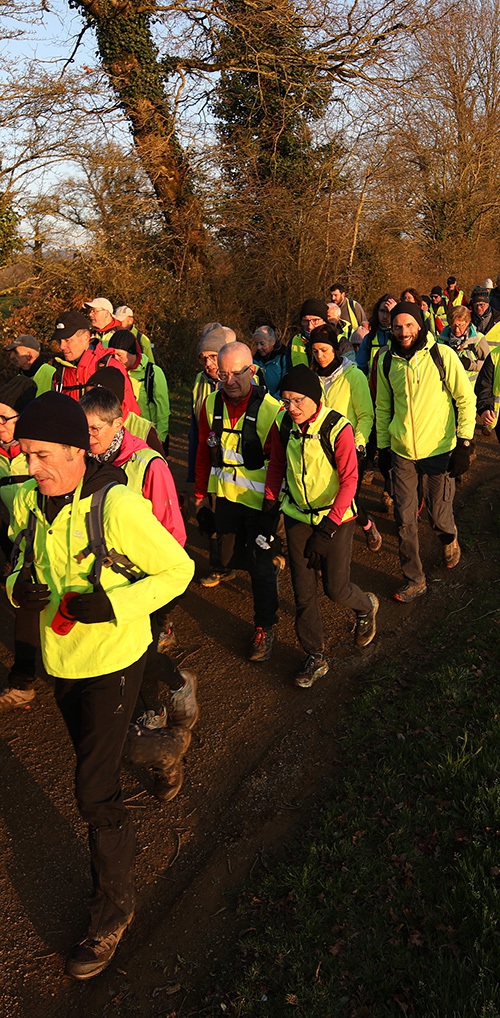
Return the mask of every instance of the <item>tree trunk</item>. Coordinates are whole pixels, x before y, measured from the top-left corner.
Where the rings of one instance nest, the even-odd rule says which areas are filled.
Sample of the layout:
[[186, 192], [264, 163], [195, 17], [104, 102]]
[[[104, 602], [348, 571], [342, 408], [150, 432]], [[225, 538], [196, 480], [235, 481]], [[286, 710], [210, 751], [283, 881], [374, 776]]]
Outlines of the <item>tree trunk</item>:
[[165, 91], [166, 72], [159, 59], [158, 52], [152, 38], [149, 17], [155, 6], [150, 3], [131, 3], [126, 0], [69, 0], [70, 5], [81, 11], [90, 25], [95, 29], [102, 64], [128, 120], [138, 155], [155, 192], [165, 221], [167, 241], [172, 270], [179, 277], [204, 262], [205, 238], [200, 204], [194, 192], [190, 166], [176, 135], [174, 118]]

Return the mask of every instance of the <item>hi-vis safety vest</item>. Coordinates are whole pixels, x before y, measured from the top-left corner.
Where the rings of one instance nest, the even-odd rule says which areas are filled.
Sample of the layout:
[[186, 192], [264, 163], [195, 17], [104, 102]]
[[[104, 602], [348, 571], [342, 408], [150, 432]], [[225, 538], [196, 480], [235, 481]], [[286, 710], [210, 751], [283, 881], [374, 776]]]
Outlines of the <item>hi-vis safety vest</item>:
[[142, 495], [145, 476], [148, 466], [153, 460], [158, 459], [163, 461], [163, 457], [156, 451], [152, 449], [135, 450], [127, 461], [121, 464], [121, 469], [126, 473], [128, 480], [128, 489]]
[[[340, 487], [338, 471], [325, 451], [321, 431], [324, 420], [331, 414], [332, 425], [329, 434], [329, 443], [334, 457], [336, 438], [346, 426], [352, 430], [352, 426], [346, 418], [327, 407], [323, 406], [315, 420], [307, 425], [304, 431], [297, 425], [292, 423], [286, 447], [287, 464], [285, 478], [285, 491], [281, 506], [282, 512], [293, 518], [317, 526], [331, 509]], [[345, 522], [355, 517], [357, 511], [353, 501], [344, 514], [341, 522]]]
[[[264, 495], [267, 464], [264, 460], [263, 450], [269, 433], [280, 407], [280, 403], [258, 386], [254, 386], [246, 411], [236, 422], [234, 428], [231, 427], [227, 408], [220, 392], [211, 393], [207, 398], [205, 405], [209, 431], [209, 440], [214, 442], [211, 451], [212, 464], [208, 485], [208, 491], [233, 502], [238, 502], [255, 509], [261, 509]], [[252, 456], [249, 460], [245, 444]], [[245, 443], [245, 435], [249, 435], [249, 442]], [[252, 469], [254, 463], [259, 464]]]
[[299, 333], [292, 338], [290, 345], [290, 350], [291, 362], [293, 367], [302, 363], [309, 367], [309, 359], [306, 341], [303, 336]]
[[193, 412], [198, 422], [202, 406], [207, 396], [218, 388], [219, 382], [217, 378], [213, 379], [206, 375], [204, 371], [197, 373], [193, 389], [192, 400]]

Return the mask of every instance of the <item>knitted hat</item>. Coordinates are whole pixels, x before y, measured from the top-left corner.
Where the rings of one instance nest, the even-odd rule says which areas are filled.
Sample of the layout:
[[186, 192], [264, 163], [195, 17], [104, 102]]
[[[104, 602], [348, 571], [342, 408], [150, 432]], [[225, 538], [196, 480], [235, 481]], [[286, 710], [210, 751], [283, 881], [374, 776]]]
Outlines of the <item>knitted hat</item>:
[[455, 276], [449, 276], [447, 280], [447, 286], [454, 285], [455, 285], [457, 281]]
[[16, 424], [14, 436], [16, 440], [23, 439], [30, 439], [57, 444], [65, 444], [89, 450], [89, 435], [87, 419], [83, 410], [76, 400], [64, 394], [53, 391], [47, 391], [37, 398], [31, 401], [21, 414]]
[[109, 344], [110, 349], [116, 349], [123, 350], [131, 354], [136, 354], [138, 351], [138, 342], [136, 336], [129, 329], [119, 329], [115, 331], [110, 339]]
[[314, 316], [320, 318], [326, 322], [328, 317], [328, 306], [326, 302], [319, 298], [311, 298], [306, 300], [305, 300], [300, 310], [299, 316], [300, 320], [307, 316]]
[[309, 339], [309, 347], [316, 343], [330, 344], [336, 352], [339, 348], [338, 329], [336, 323], [327, 323], [324, 325], [318, 326], [311, 331]]
[[421, 330], [424, 326], [424, 321], [421, 309], [416, 303], [405, 301], [400, 301], [391, 309], [391, 326], [395, 317], [400, 314], [406, 314], [412, 316]]
[[441, 298], [443, 294], [442, 287], [438, 285], [436, 285], [432, 287], [431, 292], [431, 296], [434, 295], [439, 295]]
[[322, 397], [321, 383], [317, 375], [305, 365], [301, 363], [293, 367], [282, 379], [280, 385], [280, 391], [296, 392], [311, 398], [318, 407]]
[[4, 347], [5, 352], [9, 352], [21, 346], [32, 349], [38, 353], [40, 350], [40, 342], [33, 336], [24, 334], [19, 336], [8, 345]]
[[121, 403], [124, 399], [125, 377], [119, 369], [111, 366], [107, 366], [98, 369], [86, 382], [86, 387], [102, 387], [107, 389], [112, 392]]
[[0, 403], [10, 407], [20, 414], [30, 402], [36, 398], [37, 388], [32, 378], [21, 375], [17, 375], [7, 383], [0, 387]]
[[206, 326], [202, 332], [202, 336], [197, 346], [197, 351], [198, 355], [204, 352], [211, 352], [218, 353], [227, 342], [226, 333], [222, 325], [218, 323], [212, 323], [212, 328], [208, 330]]
[[494, 287], [493, 281], [491, 278], [487, 278], [484, 283], [484, 288], [489, 289], [493, 289]]
[[472, 300], [473, 305], [479, 302], [484, 302], [489, 304], [489, 293], [488, 289], [480, 287], [476, 287], [473, 293]]
[[56, 319], [55, 330], [51, 338], [53, 342], [70, 338], [78, 332], [84, 330], [90, 332], [91, 325], [88, 319], [79, 312], [72, 310], [62, 314]]

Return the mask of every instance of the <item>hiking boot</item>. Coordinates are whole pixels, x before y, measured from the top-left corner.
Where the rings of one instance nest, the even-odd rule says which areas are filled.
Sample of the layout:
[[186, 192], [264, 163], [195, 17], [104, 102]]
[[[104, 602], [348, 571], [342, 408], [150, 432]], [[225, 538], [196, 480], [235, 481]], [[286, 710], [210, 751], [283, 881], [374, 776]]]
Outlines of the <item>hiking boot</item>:
[[5, 689], [0, 695], [0, 712], [4, 712], [16, 707], [24, 707], [33, 700], [36, 694], [33, 687], [27, 689], [9, 688]]
[[368, 518], [371, 522], [371, 526], [368, 530], [364, 530], [366, 545], [371, 552], [377, 552], [380, 550], [382, 543], [382, 536], [378, 530], [373, 519], [369, 515]]
[[452, 542], [443, 546], [443, 557], [446, 568], [451, 569], [458, 565], [461, 557], [461, 549], [459, 545], [457, 537], [456, 536]]
[[197, 682], [197, 678], [195, 674], [189, 671], [179, 669], [179, 673], [184, 681], [184, 685], [180, 688], [175, 690], [170, 690], [169, 716], [173, 725], [185, 727], [189, 729], [193, 728], [199, 716], [199, 707], [196, 700]]
[[266, 628], [257, 626], [252, 639], [251, 650], [249, 657], [249, 661], [265, 661], [269, 659], [271, 654], [274, 637], [273, 631], [271, 627]]
[[178, 642], [176, 636], [173, 625], [168, 619], [165, 619], [161, 630], [159, 634], [157, 645], [157, 652], [169, 655], [167, 654], [176, 647]]
[[122, 937], [132, 922], [133, 913], [128, 916], [125, 922], [116, 928], [112, 933], [98, 939], [88, 936], [74, 946], [66, 961], [65, 973], [73, 978], [81, 980], [92, 978], [105, 969], [114, 956], [117, 947]]
[[187, 751], [192, 738], [190, 729], [183, 726], [168, 725], [161, 728], [149, 729], [137, 724], [132, 724], [129, 729], [124, 748], [123, 758], [126, 763], [144, 765], [166, 771], [178, 763]]
[[200, 583], [204, 588], [210, 588], [218, 586], [221, 582], [231, 580], [236, 577], [236, 570], [227, 570], [225, 571], [214, 571], [206, 577], [201, 578]]
[[357, 619], [355, 631], [355, 642], [356, 646], [362, 648], [368, 646], [372, 641], [376, 633], [376, 616], [379, 606], [379, 601], [375, 594], [368, 592], [366, 596], [370, 599], [372, 606], [371, 610], [367, 613], [357, 613]]
[[425, 579], [419, 583], [409, 581], [394, 594], [394, 599], [401, 603], [408, 603], [420, 596], [426, 593], [427, 589]]
[[382, 491], [381, 501], [378, 508], [378, 511], [383, 514], [387, 514], [391, 512], [394, 504], [393, 499], [388, 491]]
[[167, 771], [162, 772], [157, 770], [154, 775], [154, 795], [161, 803], [167, 803], [173, 800], [180, 790], [182, 786], [184, 773], [183, 761], [179, 761]]
[[330, 667], [330, 662], [322, 653], [308, 655], [302, 664], [298, 673], [295, 679], [295, 685], [304, 688], [311, 687], [317, 679], [323, 677], [328, 671]]
[[137, 718], [135, 724], [151, 730], [159, 729], [165, 727], [167, 723], [167, 713], [166, 708], [163, 704], [161, 711], [158, 715], [154, 709], [147, 709]]

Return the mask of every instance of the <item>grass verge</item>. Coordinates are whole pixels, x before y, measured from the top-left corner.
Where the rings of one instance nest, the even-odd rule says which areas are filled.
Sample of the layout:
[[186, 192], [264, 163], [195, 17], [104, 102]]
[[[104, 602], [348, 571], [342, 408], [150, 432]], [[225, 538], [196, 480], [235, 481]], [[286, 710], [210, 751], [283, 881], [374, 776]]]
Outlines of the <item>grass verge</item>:
[[341, 737], [344, 755], [343, 774], [315, 810], [309, 826], [259, 887], [245, 893], [241, 910], [242, 932], [238, 948], [203, 1014], [313, 1018], [381, 1018], [400, 1014], [424, 1018], [495, 1018], [500, 1014], [500, 733], [499, 721], [500, 583], [490, 576], [500, 558], [499, 537], [490, 537], [486, 557], [489, 577], [461, 593], [461, 601], [446, 607], [446, 613], [401, 660], [379, 667], [353, 705]]

